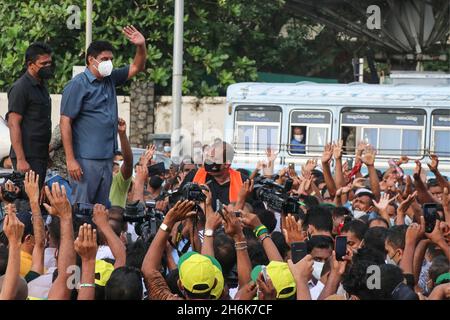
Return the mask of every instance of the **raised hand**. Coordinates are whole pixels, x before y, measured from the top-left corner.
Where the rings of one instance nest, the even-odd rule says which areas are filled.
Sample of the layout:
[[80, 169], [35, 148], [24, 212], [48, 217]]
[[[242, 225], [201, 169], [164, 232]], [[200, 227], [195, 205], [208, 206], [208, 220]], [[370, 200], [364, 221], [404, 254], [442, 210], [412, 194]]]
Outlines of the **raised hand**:
[[425, 222], [423, 216], [421, 216], [421, 224], [415, 223], [411, 223], [408, 227], [405, 237], [405, 243], [410, 243], [414, 245], [416, 245], [419, 240], [424, 236], [425, 232]]
[[[440, 228], [441, 221], [437, 219], [433, 231], [430, 233], [425, 233], [426, 237], [431, 240], [434, 244], [439, 245], [443, 243], [446, 243], [441, 227]], [[423, 219], [423, 217], [420, 218]]]
[[72, 210], [71, 205], [68, 199], [66, 194], [66, 190], [64, 184], [60, 189], [59, 183], [56, 182], [52, 184], [52, 190], [50, 191], [49, 187], [45, 185], [45, 191], [47, 198], [52, 206], [50, 206], [44, 202], [44, 206], [48, 212], [52, 215], [58, 216], [60, 218], [71, 218], [72, 214]]
[[381, 199], [377, 202], [376, 200], [373, 200], [373, 202], [375, 206], [378, 210], [382, 211], [386, 210], [389, 204], [393, 202], [396, 198], [394, 197], [393, 196], [390, 200], [388, 194], [384, 193], [380, 198]]
[[[418, 192], [416, 191], [412, 194], [408, 195], [406, 199], [401, 202], [397, 210], [397, 214], [406, 214], [406, 212], [411, 205], [415, 200], [418, 194]], [[399, 197], [396, 198], [399, 199]]]
[[316, 168], [317, 164], [317, 159], [315, 158], [313, 159], [308, 159], [305, 165], [302, 166], [302, 172], [301, 170], [302, 176], [304, 172], [310, 172]]
[[414, 178], [419, 179], [421, 174], [421, 170], [422, 168], [420, 160], [415, 160], [415, 163], [416, 165], [414, 169], [413, 174]]
[[136, 166], [136, 180], [144, 183], [147, 181], [148, 177], [148, 170], [147, 166], [138, 166], [140, 165]]
[[78, 235], [74, 242], [74, 248], [83, 261], [95, 261], [98, 247], [97, 242], [97, 233], [95, 229], [89, 224], [85, 224], [80, 226], [79, 230]]
[[343, 140], [339, 140], [339, 141], [333, 144], [333, 155], [335, 159], [340, 159], [342, 158], [343, 148]]
[[306, 282], [310, 280], [312, 278], [313, 266], [314, 261], [311, 255], [309, 254], [308, 254], [301, 260], [294, 264], [292, 260], [288, 259], [288, 265], [291, 272], [293, 276], [297, 281], [301, 280]]
[[126, 123], [124, 119], [120, 118], [118, 120], [118, 131], [119, 135], [122, 134], [126, 134]]
[[276, 159], [278, 154], [273, 151], [275, 150], [272, 150], [269, 146], [266, 150], [266, 154], [267, 160], [269, 164], [274, 162]]
[[16, 213], [16, 208], [14, 204], [7, 204], [5, 208], [6, 213], [3, 224], [3, 231], [6, 236], [8, 240], [9, 245], [17, 247], [21, 245], [24, 231], [24, 224], [17, 218]]
[[272, 281], [271, 280], [267, 274], [267, 279], [265, 282], [262, 272], [258, 275], [256, 282], [259, 288], [258, 297], [259, 300], [275, 300], [277, 295], [277, 293]]
[[143, 35], [133, 26], [131, 25], [132, 26], [128, 26], [124, 27], [122, 31], [125, 36], [135, 45], [138, 46], [145, 45], [145, 39]]
[[360, 178], [355, 179], [352, 183], [352, 189], [355, 189], [364, 188], [366, 184], [366, 179], [362, 177]]
[[165, 224], [169, 226], [173, 226], [176, 222], [185, 220], [186, 219], [190, 217], [193, 217], [196, 213], [193, 211], [195, 203], [192, 201], [185, 200], [183, 201], [180, 200], [169, 210], [165, 217], [164, 222]]
[[435, 172], [438, 171], [439, 160], [437, 155], [435, 154], [430, 154], [429, 157], [431, 159], [431, 163], [429, 163], [427, 164], [431, 172]]
[[109, 226], [109, 212], [104, 205], [99, 204], [95, 204], [93, 210], [93, 221], [96, 226], [101, 230], [104, 228]]
[[[224, 218], [223, 220], [224, 230], [227, 235], [234, 239], [240, 239], [244, 238], [241, 224], [240, 220], [233, 212], [231, 207], [224, 206], [223, 209]], [[240, 210], [241, 215], [243, 214], [242, 210], [241, 212]]]
[[256, 296], [257, 292], [257, 286], [256, 282], [252, 281], [250, 282], [241, 288], [239, 290], [236, 294], [234, 300], [251, 300]]
[[154, 154], [156, 151], [156, 146], [152, 144], [152, 145], [147, 146], [147, 149], [141, 157], [139, 163], [142, 167], [143, 166], [147, 167]]
[[39, 175], [34, 172], [34, 171], [30, 170], [29, 172], [25, 173], [25, 178], [24, 183], [25, 191], [29, 199], [30, 203], [39, 203]]
[[376, 154], [376, 150], [370, 145], [367, 145], [364, 150], [364, 152], [361, 158], [361, 161], [367, 166], [373, 166], [375, 161]]
[[331, 159], [333, 155], [333, 152], [334, 148], [332, 144], [333, 143], [327, 143], [324, 148], [324, 152], [323, 150], [321, 160], [322, 164], [328, 164]]
[[285, 219], [285, 223], [284, 225], [283, 232], [285, 239], [286, 243], [301, 242], [305, 241], [306, 238], [303, 232], [302, 227], [302, 220], [295, 221], [295, 217], [290, 214], [288, 214]]
[[252, 230], [261, 225], [262, 224], [259, 218], [256, 214], [244, 211], [241, 216], [241, 221], [244, 226], [251, 229]]
[[238, 195], [238, 199], [241, 201], [245, 202], [246, 199], [250, 196], [253, 191], [254, 184], [254, 180], [253, 179], [249, 179], [244, 182], [243, 185], [239, 191]]

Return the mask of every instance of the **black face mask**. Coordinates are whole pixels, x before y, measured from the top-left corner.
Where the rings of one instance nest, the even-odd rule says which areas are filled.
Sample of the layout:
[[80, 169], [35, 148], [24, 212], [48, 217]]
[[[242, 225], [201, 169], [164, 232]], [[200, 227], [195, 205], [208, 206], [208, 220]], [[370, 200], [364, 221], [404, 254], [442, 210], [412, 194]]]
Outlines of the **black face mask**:
[[208, 172], [220, 172], [221, 170], [221, 164], [213, 163], [206, 163], [205, 161], [204, 166], [205, 170]]
[[38, 77], [41, 79], [48, 79], [53, 78], [54, 74], [54, 70], [53, 66], [47, 66], [39, 69], [38, 73]]
[[161, 177], [157, 176], [152, 176], [150, 179], [149, 185], [154, 189], [156, 189], [160, 188], [164, 180]]

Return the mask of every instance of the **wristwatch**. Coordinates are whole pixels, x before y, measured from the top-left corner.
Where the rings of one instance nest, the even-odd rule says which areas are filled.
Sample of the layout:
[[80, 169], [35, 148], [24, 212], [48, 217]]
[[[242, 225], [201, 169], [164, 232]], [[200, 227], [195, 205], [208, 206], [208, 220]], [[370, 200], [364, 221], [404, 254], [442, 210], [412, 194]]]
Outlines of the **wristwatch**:
[[164, 223], [161, 223], [160, 227], [159, 227], [162, 231], [169, 232], [171, 231], [169, 227]]
[[204, 233], [205, 236], [208, 237], [212, 237], [214, 232], [212, 229], [206, 229]]

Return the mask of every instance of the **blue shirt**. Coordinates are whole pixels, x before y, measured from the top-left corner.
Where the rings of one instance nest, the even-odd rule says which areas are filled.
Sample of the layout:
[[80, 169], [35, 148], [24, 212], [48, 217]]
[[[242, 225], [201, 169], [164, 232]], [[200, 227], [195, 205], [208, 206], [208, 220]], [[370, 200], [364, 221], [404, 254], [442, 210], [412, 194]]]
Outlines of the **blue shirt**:
[[76, 158], [93, 159], [112, 159], [118, 146], [117, 140], [118, 110], [116, 92], [115, 87], [124, 84], [128, 77], [129, 65], [121, 68], [113, 70], [110, 76], [98, 80], [87, 67], [84, 72], [75, 76], [72, 80], [68, 82], [63, 91], [60, 114], [68, 117], [72, 119], [72, 135], [74, 154]]
[[292, 139], [291, 141], [290, 152], [294, 154], [304, 154], [305, 152], [305, 144], [296, 140], [297, 139]]

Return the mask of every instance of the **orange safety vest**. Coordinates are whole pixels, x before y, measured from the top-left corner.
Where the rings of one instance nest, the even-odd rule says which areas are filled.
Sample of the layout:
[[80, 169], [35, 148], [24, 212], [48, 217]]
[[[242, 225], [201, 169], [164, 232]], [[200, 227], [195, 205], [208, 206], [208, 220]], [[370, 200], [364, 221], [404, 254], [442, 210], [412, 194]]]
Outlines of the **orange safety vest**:
[[[230, 202], [236, 202], [238, 198], [238, 194], [243, 185], [241, 174], [239, 171], [234, 170], [230, 168], [229, 170], [230, 178], [229, 198]], [[207, 175], [207, 171], [203, 168], [200, 168], [194, 177], [193, 182], [200, 184], [205, 184]]]

